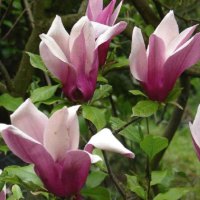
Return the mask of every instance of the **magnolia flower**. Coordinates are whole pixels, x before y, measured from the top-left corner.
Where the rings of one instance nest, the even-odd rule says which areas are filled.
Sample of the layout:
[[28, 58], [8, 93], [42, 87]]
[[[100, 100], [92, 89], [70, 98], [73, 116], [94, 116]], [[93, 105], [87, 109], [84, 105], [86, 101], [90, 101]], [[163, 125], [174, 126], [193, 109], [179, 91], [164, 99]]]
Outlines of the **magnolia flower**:
[[96, 36], [99, 36], [99, 34], [106, 31], [110, 36], [110, 39], [100, 45], [99, 44], [98, 50], [99, 60], [99, 64], [100, 66], [104, 64], [105, 64], [106, 59], [111, 39], [115, 36], [119, 34], [126, 28], [127, 24], [127, 23], [122, 21], [118, 23], [115, 26], [114, 24], [119, 14], [122, 4], [122, 0], [114, 11], [114, 9], [116, 2], [116, 0], [111, 0], [111, 1], [103, 10], [103, 0], [89, 0], [86, 13], [87, 17], [91, 20], [94, 27], [95, 28]]
[[[0, 190], [0, 200], [6, 200], [6, 187], [4, 186], [2, 190], [1, 192]], [[0, 168], [0, 176], [2, 172], [2, 171]]]
[[[12, 125], [0, 124], [0, 130], [4, 140], [13, 153], [19, 157], [25, 162], [34, 164], [34, 168], [36, 173], [41, 179], [43, 182], [45, 187], [52, 193], [60, 197], [69, 197], [72, 195], [78, 195], [85, 182], [88, 175], [91, 163], [94, 163], [101, 160], [100, 156], [89, 154], [93, 151], [87, 151], [88, 145], [106, 150], [120, 153], [132, 158], [135, 157], [133, 153], [127, 149], [114, 137], [109, 129], [104, 129], [92, 137], [92, 138], [86, 146], [86, 150], [78, 150], [79, 140], [79, 129], [78, 118], [76, 112], [80, 106], [65, 107], [62, 109], [57, 111], [49, 118], [36, 108], [28, 98], [11, 116], [11, 121]], [[104, 144], [105, 137], [108, 136], [105, 143]]]
[[195, 118], [192, 125], [192, 123], [189, 123], [189, 125], [192, 136], [193, 143], [196, 151], [196, 153], [200, 161], [200, 132], [199, 128], [200, 122], [200, 106], [199, 104], [198, 108]]
[[197, 26], [193, 26], [186, 29], [183, 32], [179, 33], [179, 29], [176, 21], [174, 15], [173, 11], [170, 11], [164, 18], [150, 37], [149, 41], [149, 45], [146, 50], [143, 38], [140, 29], [136, 27], [134, 28], [132, 38], [132, 48], [131, 53], [129, 59], [131, 72], [134, 78], [135, 78], [140, 82], [150, 99], [158, 101], [164, 101], [172, 89], [177, 79], [181, 74], [184, 70], [190, 67], [197, 62], [200, 58], [200, 33], [195, 34], [192, 38], [190, 38], [192, 34]]
[[[73, 27], [69, 36], [63, 25], [60, 17], [56, 16], [47, 34], [41, 34], [40, 53], [41, 57], [49, 71], [57, 78], [62, 82], [64, 94], [72, 101], [87, 101], [92, 98], [96, 85], [99, 64], [97, 48], [108, 41], [112, 38], [114, 32], [120, 28], [112, 29], [99, 33], [97, 33], [89, 20], [86, 16], [81, 18]], [[97, 38], [97, 34], [101, 34], [102, 35]]]

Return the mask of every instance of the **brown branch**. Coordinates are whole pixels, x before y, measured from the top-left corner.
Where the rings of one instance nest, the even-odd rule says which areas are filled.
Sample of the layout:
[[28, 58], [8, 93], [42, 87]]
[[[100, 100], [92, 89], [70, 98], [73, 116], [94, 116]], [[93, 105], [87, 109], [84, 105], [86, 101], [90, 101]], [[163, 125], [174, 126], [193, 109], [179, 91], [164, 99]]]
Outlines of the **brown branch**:
[[2, 74], [5, 80], [7, 89], [11, 92], [12, 90], [13, 92], [13, 83], [8, 72], [6, 68], [0, 59], [0, 71]]
[[32, 28], [34, 28], [35, 27], [34, 22], [34, 20], [32, 12], [30, 8], [29, 2], [27, 0], [23, 0], [27, 13], [28, 17], [29, 20]]
[[[183, 110], [178, 108], [175, 108], [170, 121], [163, 135], [163, 136], [167, 138], [170, 145], [170, 143], [181, 121], [182, 116], [184, 112], [185, 106], [186, 108], [187, 101], [189, 97], [189, 92], [190, 86], [189, 77], [185, 74], [183, 74], [180, 79], [180, 82], [181, 86], [183, 89], [178, 99], [177, 103], [182, 106]], [[159, 153], [155, 158], [153, 162], [152, 168], [156, 170], [159, 166], [159, 164], [166, 150], [165, 148], [164, 150]]]
[[154, 12], [149, 6], [148, 2], [145, 0], [128, 0], [129, 3], [134, 5], [135, 7], [138, 11], [142, 17], [144, 19], [145, 23], [150, 24], [155, 27], [159, 24], [160, 21], [158, 17], [156, 16]]

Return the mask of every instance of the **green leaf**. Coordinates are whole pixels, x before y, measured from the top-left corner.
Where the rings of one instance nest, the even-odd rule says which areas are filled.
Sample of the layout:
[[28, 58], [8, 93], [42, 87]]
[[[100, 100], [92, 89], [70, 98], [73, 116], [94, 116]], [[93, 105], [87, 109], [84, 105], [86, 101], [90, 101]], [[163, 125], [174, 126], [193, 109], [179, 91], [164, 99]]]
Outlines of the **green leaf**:
[[161, 193], [156, 196], [153, 200], [177, 200], [181, 198], [189, 192], [190, 190], [189, 188], [185, 188], [178, 187], [174, 188], [168, 189], [170, 190], [165, 193]]
[[34, 92], [31, 93], [31, 97], [30, 97], [33, 103], [45, 101], [49, 99], [54, 95], [56, 91], [59, 86], [60, 85], [55, 85], [53, 86], [46, 86], [38, 88], [32, 91]]
[[111, 70], [116, 69], [121, 69], [121, 68], [129, 66], [129, 60], [127, 58], [121, 57], [123, 58], [118, 58], [118, 61], [113, 63], [114, 62], [107, 63], [107, 64], [103, 66], [104, 70], [105, 74], [106, 73]]
[[91, 102], [93, 102], [100, 99], [104, 98], [110, 95], [110, 93], [112, 90], [112, 86], [107, 84], [105, 85], [100, 85], [100, 88], [96, 89], [92, 99]]
[[24, 199], [23, 196], [22, 192], [19, 186], [15, 184], [15, 185], [12, 186], [12, 192], [13, 194], [8, 198], [6, 199], [9, 200], [17, 200]]
[[140, 101], [132, 108], [132, 112], [133, 112], [132, 116], [144, 117], [148, 117], [154, 114], [158, 109], [159, 104], [160, 103], [149, 100], [143, 100], [145, 101]]
[[111, 200], [110, 192], [105, 188], [101, 187], [98, 187], [94, 188], [88, 188], [82, 189], [81, 193], [84, 197], [88, 197], [92, 199], [93, 200]]
[[25, 52], [30, 56], [30, 62], [33, 67], [41, 70], [45, 72], [47, 72], [47, 69], [40, 56], [29, 52]]
[[166, 102], [172, 102], [176, 101], [176, 100], [181, 93], [183, 88], [178, 87], [174, 87], [172, 91], [170, 93], [165, 101]]
[[83, 112], [83, 117], [88, 120], [92, 122], [95, 126], [97, 129], [97, 131], [101, 130], [104, 126], [105, 128], [106, 122], [105, 109], [100, 109], [95, 107], [89, 106], [83, 105], [85, 106], [82, 106], [83, 111], [82, 114]]
[[161, 184], [168, 174], [169, 173], [165, 170], [166, 171], [152, 171], [151, 176], [151, 186], [159, 184]]
[[8, 154], [7, 153], [9, 150], [8, 146], [6, 145], [0, 145], [0, 152], [3, 152], [4, 154]]
[[2, 106], [3, 107], [9, 111], [15, 111], [20, 105], [21, 103], [22, 105], [23, 99], [20, 97], [13, 97], [10, 95], [6, 93], [4, 95], [3, 93], [0, 97], [0, 106]]
[[0, 182], [5, 182], [13, 184], [21, 184], [28, 188], [32, 190], [37, 189], [35, 188], [43, 189], [43, 185], [41, 181], [35, 173], [33, 167], [33, 165], [29, 165], [27, 166], [22, 167], [18, 166], [9, 166], [5, 168], [4, 169], [4, 170], [1, 177], [0, 178]]
[[[132, 125], [132, 124], [128, 126], [118, 133], [127, 139], [132, 141], [135, 142], [139, 143], [142, 139], [142, 135], [141, 134], [138, 130], [138, 127]], [[120, 128], [128, 122], [125, 122], [120, 119], [115, 117], [111, 117], [110, 120], [111, 126], [113, 130], [116, 130]]]
[[136, 176], [134, 176], [126, 175], [127, 179], [127, 185], [130, 190], [138, 195], [140, 198], [145, 199], [146, 195], [146, 193], [143, 187], [139, 184]]
[[108, 83], [108, 80], [106, 78], [99, 74], [97, 78], [97, 82]]
[[150, 160], [152, 160], [155, 155], [164, 149], [168, 146], [168, 140], [165, 138], [160, 136], [152, 135], [149, 135], [145, 136], [143, 140], [140, 144], [140, 146], [145, 153], [149, 156]]
[[107, 174], [101, 171], [92, 171], [89, 175], [86, 182], [86, 186], [90, 188], [94, 188], [98, 186], [103, 182], [107, 175]]
[[144, 93], [139, 90], [130, 90], [129, 92], [134, 95], [137, 96], [142, 96], [147, 97]]

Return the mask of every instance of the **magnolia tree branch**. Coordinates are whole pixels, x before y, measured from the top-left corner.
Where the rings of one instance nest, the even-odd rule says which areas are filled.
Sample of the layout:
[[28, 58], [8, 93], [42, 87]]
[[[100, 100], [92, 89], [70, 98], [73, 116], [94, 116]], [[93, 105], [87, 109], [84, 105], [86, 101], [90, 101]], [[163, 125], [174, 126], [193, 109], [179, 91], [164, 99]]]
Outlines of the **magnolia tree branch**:
[[[183, 89], [178, 99], [177, 103], [182, 106], [183, 109], [181, 109], [177, 107], [175, 108], [171, 118], [167, 127], [166, 128], [164, 133], [163, 136], [167, 138], [170, 145], [171, 140], [172, 140], [179, 125], [187, 103], [187, 101], [189, 97], [190, 84], [189, 77], [185, 74], [183, 74], [180, 79], [180, 82], [181, 86]], [[163, 151], [162, 151], [155, 157], [152, 168], [156, 170], [159, 166], [159, 164], [166, 150], [165, 148]]]

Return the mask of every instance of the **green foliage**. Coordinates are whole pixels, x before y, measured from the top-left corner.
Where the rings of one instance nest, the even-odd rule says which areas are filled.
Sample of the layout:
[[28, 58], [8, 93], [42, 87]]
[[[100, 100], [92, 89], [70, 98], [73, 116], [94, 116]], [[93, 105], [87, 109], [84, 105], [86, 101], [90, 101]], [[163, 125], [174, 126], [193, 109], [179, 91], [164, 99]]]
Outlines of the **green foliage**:
[[109, 190], [103, 187], [98, 187], [94, 188], [88, 188], [82, 189], [81, 194], [85, 197], [92, 198], [90, 199], [97, 200], [111, 200], [111, 198]]
[[163, 150], [164, 149], [168, 146], [168, 140], [165, 138], [160, 136], [152, 135], [147, 135], [147, 137], [146, 135], [142, 141], [141, 140], [140, 146], [144, 152], [148, 155], [150, 160], [152, 160], [156, 154]]
[[32, 92], [30, 97], [33, 103], [36, 103], [45, 101], [51, 98], [55, 93], [59, 86], [60, 85], [55, 85], [53, 86], [46, 86], [38, 88], [32, 91]]
[[151, 176], [151, 186], [163, 183], [163, 182], [168, 174], [169, 173], [165, 170], [166, 171], [152, 171]]
[[144, 117], [148, 117], [152, 115], [158, 110], [159, 104], [157, 102], [149, 100], [142, 100], [144, 101], [139, 101], [132, 109], [133, 114], [131, 115], [133, 116]]
[[129, 189], [133, 192], [137, 194], [137, 196], [138, 196], [142, 199], [146, 199], [146, 193], [144, 189], [139, 183], [136, 176], [134, 176], [126, 175], [127, 179], [127, 185]]
[[89, 175], [86, 182], [86, 186], [89, 188], [94, 188], [100, 185], [104, 180], [107, 176], [107, 174], [101, 171], [92, 171]]
[[9, 111], [15, 111], [18, 107], [23, 101], [24, 100], [20, 97], [14, 97], [6, 93], [4, 95], [3, 93], [0, 97], [0, 106], [1, 106], [8, 110]]
[[12, 195], [7, 198], [7, 200], [17, 200], [24, 199], [23, 196], [22, 192], [19, 186], [17, 185], [13, 185], [11, 191], [12, 189]]
[[165, 193], [161, 193], [156, 196], [153, 200], [177, 200], [181, 198], [185, 195], [190, 191], [190, 188], [184, 188], [176, 187], [178, 188], [174, 188], [168, 189], [170, 190]]
[[144, 94], [144, 93], [139, 90], [130, 90], [129, 92], [134, 95], [137, 96], [142, 96], [146, 98], [148, 97]]
[[82, 105], [83, 112], [83, 114], [82, 112], [84, 118], [90, 121], [94, 124], [97, 129], [97, 131], [101, 130], [104, 126], [105, 128], [106, 122], [106, 118], [105, 114], [106, 110], [104, 109], [100, 109], [92, 106], [88, 106], [84, 105], [83, 107]]

